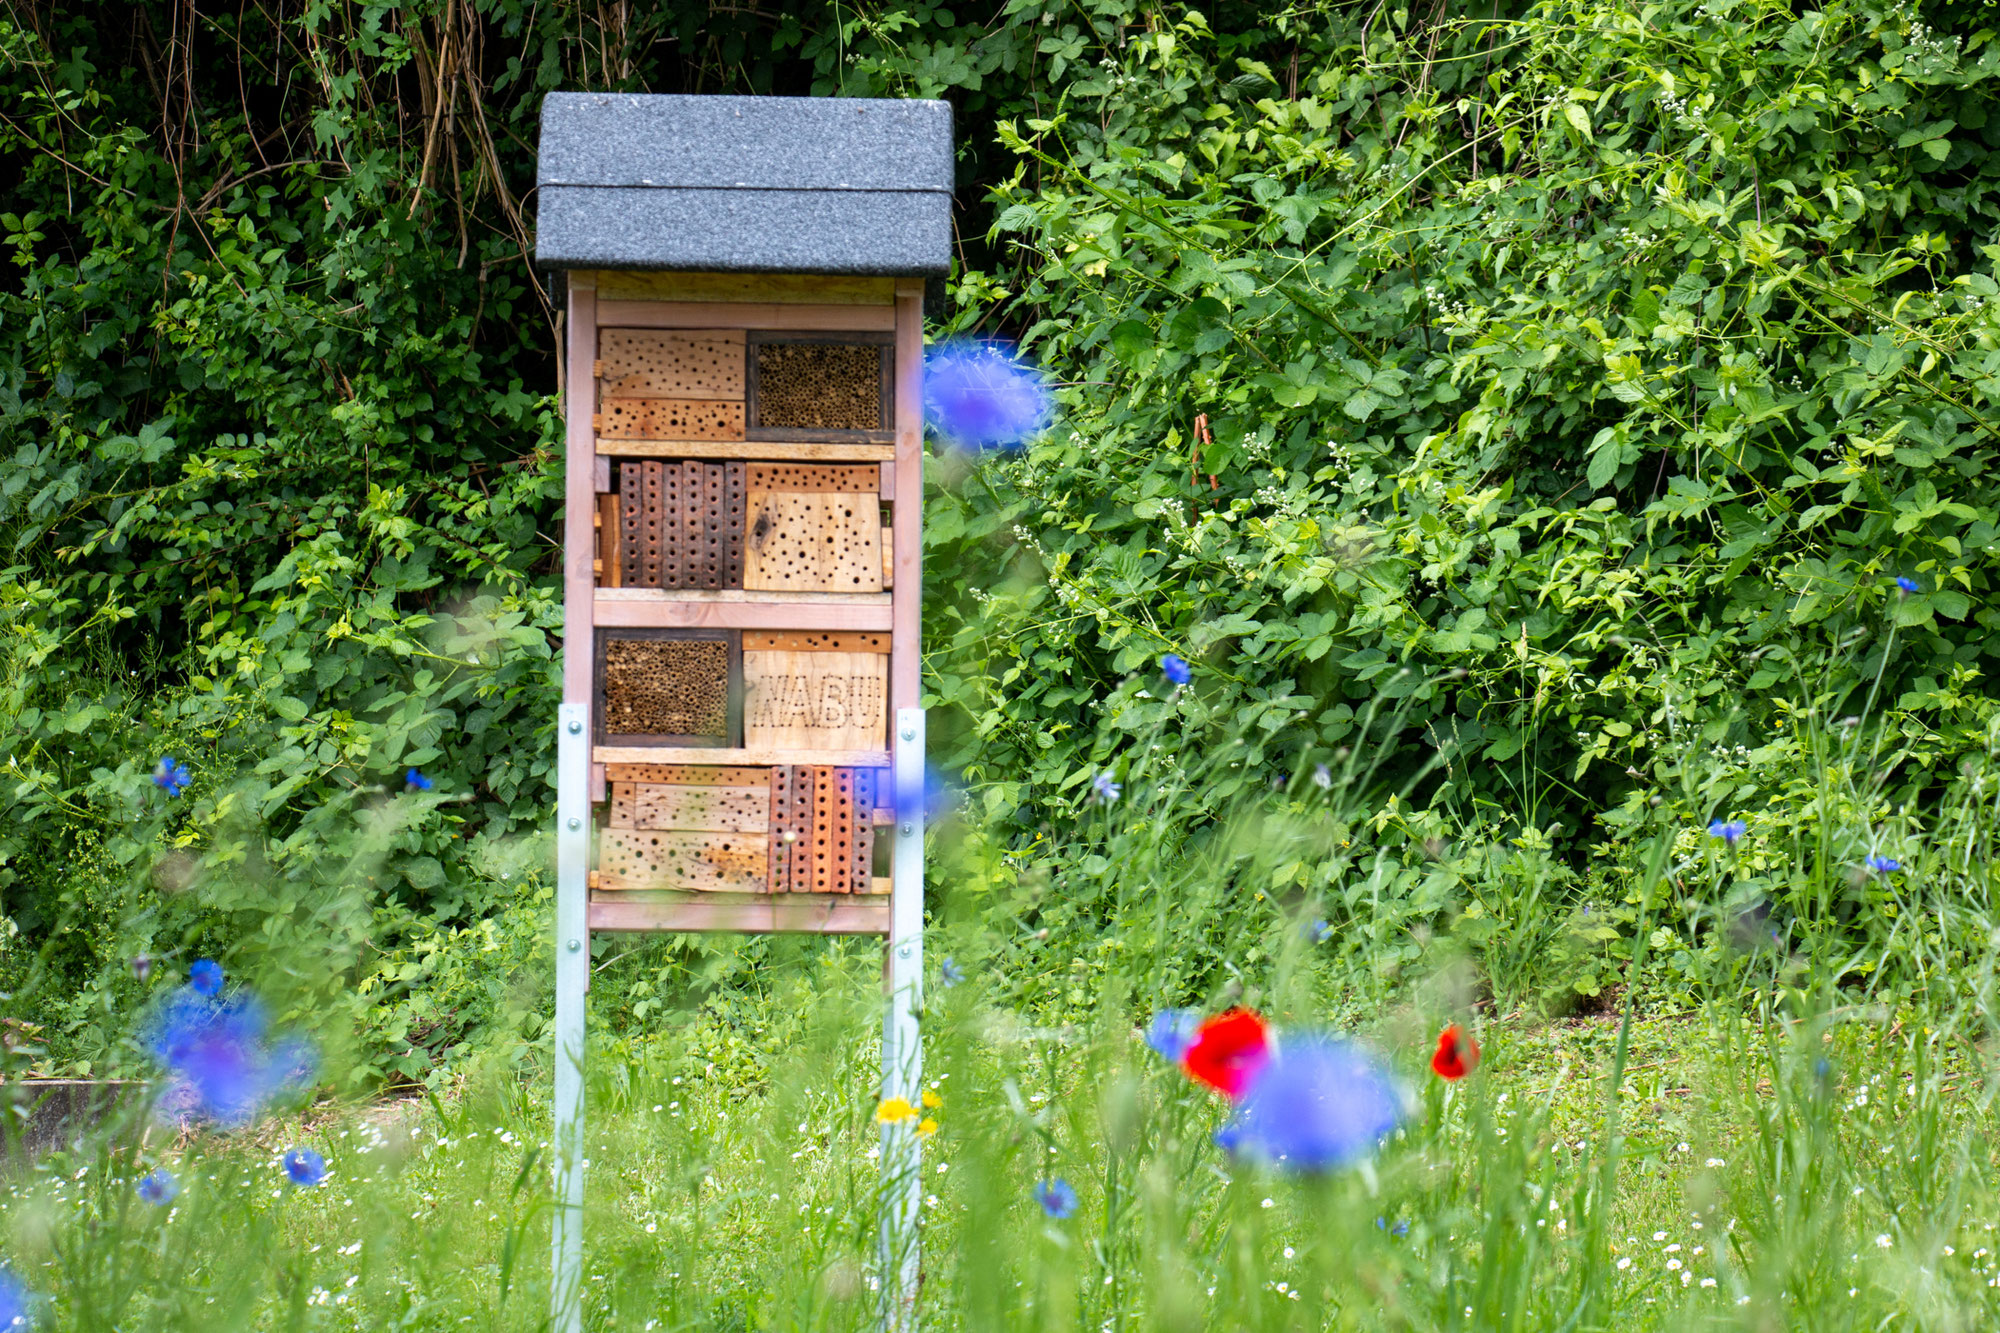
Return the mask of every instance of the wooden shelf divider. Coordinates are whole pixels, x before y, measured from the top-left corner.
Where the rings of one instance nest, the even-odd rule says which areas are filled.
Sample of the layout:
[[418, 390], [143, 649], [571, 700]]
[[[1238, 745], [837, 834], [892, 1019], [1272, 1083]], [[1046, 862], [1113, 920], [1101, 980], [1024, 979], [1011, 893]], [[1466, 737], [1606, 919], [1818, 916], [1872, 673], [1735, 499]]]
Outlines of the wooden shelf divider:
[[650, 764], [753, 767], [798, 764], [837, 767], [888, 768], [893, 762], [888, 750], [820, 750], [598, 745], [593, 749], [592, 761], [601, 764]]
[[893, 462], [895, 450], [894, 444], [743, 440], [683, 440], [600, 437], [596, 441], [597, 454], [602, 457], [628, 457], [770, 461], [809, 461], [839, 463]]
[[599, 589], [599, 593], [617, 591], [620, 597], [597, 597], [592, 604], [592, 623], [599, 628], [668, 628], [779, 629], [794, 631], [889, 631], [894, 608], [885, 594], [879, 602], [830, 601], [810, 594], [791, 594], [795, 600], [689, 600], [630, 596], [636, 589]]
[[648, 895], [633, 893], [594, 895], [588, 905], [588, 924], [591, 931], [624, 932], [734, 931], [767, 932], [795, 931], [828, 934], [888, 934], [890, 902], [887, 892], [870, 895], [777, 894], [756, 895], [702, 894], [700, 900], [668, 894]]

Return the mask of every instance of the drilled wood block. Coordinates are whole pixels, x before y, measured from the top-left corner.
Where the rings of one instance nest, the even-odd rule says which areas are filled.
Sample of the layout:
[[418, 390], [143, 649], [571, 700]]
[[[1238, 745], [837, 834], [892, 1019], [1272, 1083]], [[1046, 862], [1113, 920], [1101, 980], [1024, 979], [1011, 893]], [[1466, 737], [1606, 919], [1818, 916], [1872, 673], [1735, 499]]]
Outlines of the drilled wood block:
[[873, 653], [888, 654], [891, 650], [891, 634], [884, 632], [858, 631], [826, 631], [822, 632], [745, 630], [743, 634], [742, 645], [745, 651]]
[[889, 349], [873, 342], [760, 342], [755, 346], [757, 419], [759, 427], [796, 430], [887, 430], [883, 417], [884, 359]]
[[654, 398], [606, 398], [598, 415], [597, 434], [607, 439], [670, 440], [740, 440], [744, 438], [744, 405], [740, 402]]
[[695, 567], [691, 577], [692, 587], [714, 589], [723, 587], [725, 565], [724, 516], [727, 463], [712, 463], [691, 463], [686, 466], [699, 472], [699, 511], [692, 516], [696, 525], [694, 553]]
[[743, 589], [745, 545], [747, 528], [747, 483], [748, 465], [741, 462], [723, 463], [722, 544], [722, 588]]
[[872, 888], [875, 835], [873, 816], [878, 778], [877, 770], [865, 768], [848, 770], [854, 777], [852, 799], [853, 825], [852, 892], [867, 893]]
[[743, 653], [745, 748], [801, 751], [858, 750], [885, 745], [889, 656], [880, 653], [806, 652], [757, 652]]
[[764, 891], [766, 884], [766, 848], [763, 836], [721, 832], [646, 830], [611, 827], [601, 830], [599, 849], [599, 888], [606, 890], [657, 888], [737, 891]]
[[614, 763], [606, 766], [606, 778], [613, 783], [663, 784], [708, 787], [733, 786], [764, 788], [769, 783], [772, 769], [765, 767], [730, 767], [705, 765], [631, 764]]
[[750, 590], [844, 592], [881, 591], [880, 509], [875, 493], [750, 491], [748, 495], [749, 523], [745, 546], [744, 587]]
[[787, 832], [790, 866], [789, 874], [793, 892], [809, 892], [812, 884], [812, 846], [813, 808], [815, 788], [814, 769], [806, 765], [793, 765], [792, 770], [792, 792], [790, 802], [790, 824]]
[[768, 801], [770, 809], [767, 858], [769, 891], [773, 893], [791, 892], [791, 846], [796, 837], [792, 805], [793, 784], [792, 765], [779, 765], [771, 768], [768, 789]]
[[710, 739], [721, 745], [729, 740], [730, 643], [716, 638], [610, 638], [604, 643], [602, 667], [603, 734], [608, 738], [635, 736], [669, 736]]
[[620, 782], [611, 787], [609, 826], [622, 828], [759, 833], [767, 831], [770, 821], [770, 800], [767, 788], [743, 786], [700, 786]]
[[879, 496], [882, 473], [878, 464], [841, 465], [798, 463], [757, 463], [748, 465], [748, 488], [753, 491], [821, 492], [852, 493], [874, 492]]
[[602, 398], [650, 398], [743, 401], [745, 397], [745, 333], [735, 330], [665, 330], [605, 328], [598, 331], [599, 367]]

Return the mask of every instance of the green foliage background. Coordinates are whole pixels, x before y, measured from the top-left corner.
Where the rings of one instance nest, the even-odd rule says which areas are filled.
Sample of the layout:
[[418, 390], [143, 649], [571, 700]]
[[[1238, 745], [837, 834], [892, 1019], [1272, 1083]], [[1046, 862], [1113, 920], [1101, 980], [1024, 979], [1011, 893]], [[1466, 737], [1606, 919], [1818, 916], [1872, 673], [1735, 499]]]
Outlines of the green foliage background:
[[[2000, 432], [1993, 34], [1985, 5], [1563, 2], [1499, 6], [1067, 4], [658, 7], [482, 0], [327, 0], [226, 14], [155, 2], [83, 7], [10, 0], [0, 21], [0, 560], [0, 986], [32, 1000], [10, 1049], [44, 1069], [116, 1066], [135, 952], [175, 965], [206, 951], [265, 976], [292, 1012], [356, 1032], [354, 1079], [433, 1077], [495, 1030], [537, 1036], [558, 606], [558, 306], [531, 266], [536, 108], [550, 88], [949, 96], [961, 113], [960, 259], [948, 332], [1013, 334], [1064, 381], [1059, 429], [1018, 456], [938, 459], [928, 500], [927, 670], [940, 759], [965, 777], [964, 873], [940, 908], [973, 954], [1009, 961], [1021, 1003], [1062, 1007], [1119, 958], [1133, 921], [1157, 922], [1150, 984], [1179, 998], [1255, 970], [1301, 917], [1417, 964], [1439, 948], [1469, 949], [1502, 989], [1568, 1003], [1631, 943], [1632, 838], [1648, 812], [1750, 820], [1741, 868], [1725, 888], [1679, 893], [1652, 936], [1660, 984], [1748, 913], [1794, 935], [1841, 972], [1878, 971], [1882, 892], [1811, 893], [1868, 853], [1919, 854], [1926, 808], [1989, 791], [1996, 617], [1986, 600], [2000, 516], [1990, 469]], [[642, 952], [599, 997], [636, 1019], [693, 995], [722, 1006], [792, 944], [671, 941]], [[1371, 817], [1310, 834], [1295, 857], [1240, 856], [1241, 821], [1146, 818], [1155, 790], [1192, 809], [1310, 813], [1319, 762], [1369, 783]], [[191, 791], [169, 803], [145, 779], [162, 752], [195, 769]], [[1165, 650], [1195, 661], [1195, 686], [1169, 694], [1153, 668]], [[1198, 868], [1200, 910], [1157, 915], [1168, 887]], [[1121, 806], [1089, 808], [1090, 778], [1108, 770], [1127, 785]], [[1104, 838], [1145, 834], [1144, 857], [1105, 856]]]

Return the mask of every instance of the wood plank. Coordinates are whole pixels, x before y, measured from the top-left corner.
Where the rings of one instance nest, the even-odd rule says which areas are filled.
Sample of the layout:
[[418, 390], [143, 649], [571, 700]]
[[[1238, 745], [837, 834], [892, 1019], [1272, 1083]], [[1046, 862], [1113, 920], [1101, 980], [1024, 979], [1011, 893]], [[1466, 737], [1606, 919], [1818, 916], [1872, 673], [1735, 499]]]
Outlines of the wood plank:
[[834, 604], [845, 605], [890, 607], [892, 600], [888, 593], [795, 593], [733, 589], [660, 589], [628, 587], [617, 590], [616, 596], [605, 596], [605, 590], [600, 590], [600, 600], [642, 603], [668, 601], [775, 607], [807, 607]]
[[891, 305], [894, 299], [895, 279], [869, 276], [724, 273], [643, 272], [627, 270], [606, 270], [596, 273], [600, 299], [711, 302], [813, 303], [827, 305]]
[[895, 570], [894, 553], [894, 526], [884, 526], [881, 531], [882, 587], [893, 591]]
[[603, 586], [618, 587], [622, 582], [622, 538], [620, 509], [618, 495], [599, 492], [597, 496], [598, 518], [599, 559], [603, 576]]
[[885, 935], [889, 928], [889, 904], [885, 887], [867, 898], [797, 894], [751, 896], [718, 894], [705, 896], [719, 901], [681, 897], [665, 902], [642, 898], [593, 898], [588, 907], [591, 931], [622, 932], [680, 932], [797, 933]]
[[652, 398], [606, 398], [594, 421], [600, 440], [633, 440], [653, 442], [664, 440], [697, 440], [740, 441], [744, 439], [744, 406], [740, 401]]
[[819, 461], [835, 463], [887, 462], [895, 459], [895, 444], [858, 443], [664, 439], [650, 440], [624, 439], [598, 439], [597, 452], [609, 457], [660, 457]]
[[880, 464], [826, 465], [787, 463], [756, 463], [748, 466], [747, 486], [750, 491], [821, 492], [879, 494], [881, 468]]
[[706, 764], [613, 763], [605, 766], [609, 780], [616, 783], [670, 784], [711, 787], [724, 786], [763, 788], [769, 780], [769, 767], [724, 767]]
[[591, 536], [596, 505], [594, 433], [591, 420], [594, 396], [593, 364], [596, 356], [596, 292], [586, 283], [569, 282], [566, 317], [565, 414], [565, 519], [562, 567], [564, 572], [563, 701], [583, 709], [586, 729], [592, 726], [593, 615], [596, 578], [592, 567], [597, 554]]
[[[627, 597], [598, 599], [593, 612], [597, 626], [619, 628], [678, 628], [767, 629], [775, 624], [802, 631], [827, 630], [881, 631], [890, 628], [892, 609], [889, 605], [825, 601], [820, 604], [780, 603], [757, 601], [700, 601], [659, 598], [638, 599]], [[652, 590], [619, 589], [621, 593]]]
[[878, 464], [881, 476], [877, 491], [884, 502], [893, 502], [895, 498], [895, 469], [893, 460]]
[[[815, 756], [837, 751], [853, 751], [886, 744], [889, 660], [877, 653], [761, 652], [743, 654], [743, 735], [745, 748], [791, 751]], [[826, 757], [824, 763], [847, 763]]]
[[628, 398], [745, 401], [746, 335], [742, 330], [668, 330], [600, 328], [598, 369], [601, 399]]
[[603, 326], [680, 329], [732, 329], [786, 331], [893, 331], [897, 326], [897, 306], [842, 305], [826, 303], [792, 303], [769, 301], [681, 301], [608, 298], [596, 301], [596, 321]]
[[643, 765], [765, 767], [784, 764], [813, 763], [884, 768], [891, 766], [892, 758], [886, 749], [821, 750], [767, 747], [719, 748], [697, 747], [656, 747], [601, 745], [593, 748], [592, 760], [609, 766], [614, 774], [620, 765]]
[[699, 890], [763, 891], [765, 885], [766, 849], [763, 836], [741, 833], [631, 829], [608, 826], [599, 832], [599, 887], [606, 889], [633, 888], [669, 888]]
[[743, 586], [748, 591], [880, 592], [881, 570], [879, 500], [874, 493], [749, 491]]
[[607, 826], [617, 828], [748, 833], [766, 833], [770, 825], [770, 802], [768, 789], [745, 785], [699, 786], [644, 783], [615, 783], [612, 788]]
[[833, 632], [815, 634], [791, 631], [756, 630], [745, 632], [741, 639], [744, 651], [872, 653], [888, 654], [892, 648], [889, 633]]

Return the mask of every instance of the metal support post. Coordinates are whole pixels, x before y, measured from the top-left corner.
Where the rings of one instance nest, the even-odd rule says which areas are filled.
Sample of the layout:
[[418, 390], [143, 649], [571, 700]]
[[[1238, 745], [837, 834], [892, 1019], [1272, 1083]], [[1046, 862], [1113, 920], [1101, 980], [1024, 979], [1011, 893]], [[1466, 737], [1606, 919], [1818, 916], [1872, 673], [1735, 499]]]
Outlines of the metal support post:
[[[882, 1041], [882, 1097], [902, 1097], [921, 1110], [922, 1068], [919, 1023], [923, 976], [924, 712], [918, 707], [897, 710], [894, 753], [895, 839], [892, 848], [891, 925], [888, 944], [888, 999]], [[885, 1327], [891, 1331], [914, 1329], [920, 1258], [918, 1228], [922, 1198], [921, 1145], [913, 1120], [883, 1125], [880, 1146], [884, 1183], [880, 1240]]]
[[555, 1054], [553, 1132], [554, 1209], [552, 1235], [551, 1333], [581, 1333], [584, 1178], [584, 1095], [585, 1007], [590, 968], [587, 898], [590, 815], [587, 792], [589, 749], [583, 704], [564, 703], [559, 710], [558, 754]]

